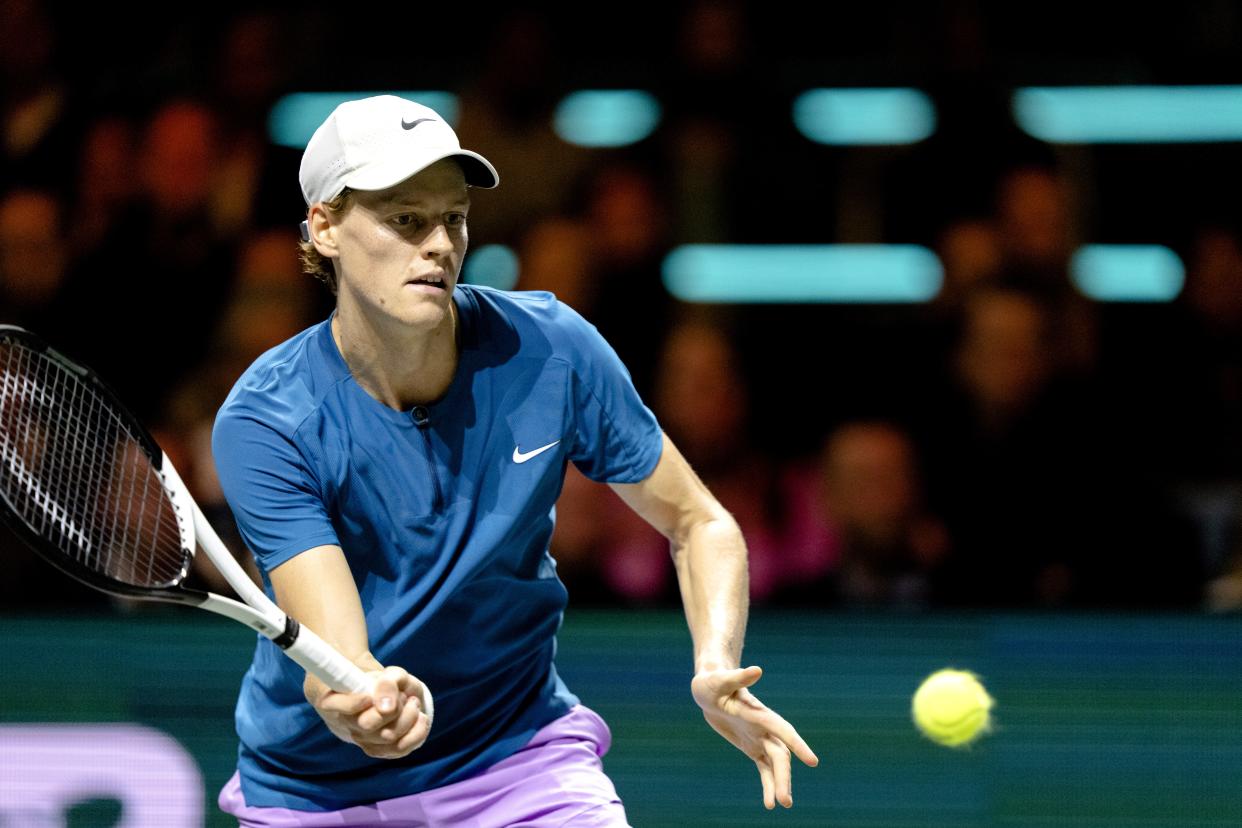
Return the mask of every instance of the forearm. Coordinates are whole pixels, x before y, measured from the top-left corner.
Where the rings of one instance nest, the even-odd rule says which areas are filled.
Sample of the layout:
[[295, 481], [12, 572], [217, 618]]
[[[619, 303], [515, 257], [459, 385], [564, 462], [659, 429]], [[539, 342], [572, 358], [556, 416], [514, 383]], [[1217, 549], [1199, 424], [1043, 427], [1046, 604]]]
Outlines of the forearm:
[[672, 552], [685, 612], [693, 641], [695, 670], [731, 669], [740, 666], [748, 613], [748, 571], [746, 546], [736, 521], [718, 503], [711, 517], [690, 527], [682, 538], [673, 539]]
[[382, 666], [370, 653], [365, 615], [355, 581], [343, 553], [339, 546], [319, 546], [306, 551], [272, 570], [270, 576], [278, 603], [283, 609], [368, 673], [374, 682], [369, 692], [330, 692], [330, 688], [311, 673], [306, 674], [303, 687], [306, 698], [334, 735], [361, 748], [370, 757], [389, 759], [401, 758], [422, 745], [430, 731], [433, 708], [429, 691], [417, 679], [398, 666]]
[[354, 580], [340, 547], [324, 546], [310, 549], [272, 570], [270, 576], [277, 602], [283, 610], [316, 633], [329, 644], [366, 671], [382, 668], [370, 653], [365, 616]]
[[748, 571], [746, 546], [737, 523], [701, 481], [671, 441], [665, 435], [661, 459], [652, 474], [640, 484], [611, 484], [614, 491], [634, 510], [669, 539], [683, 603], [693, 642], [696, 671], [739, 667], [748, 611]]

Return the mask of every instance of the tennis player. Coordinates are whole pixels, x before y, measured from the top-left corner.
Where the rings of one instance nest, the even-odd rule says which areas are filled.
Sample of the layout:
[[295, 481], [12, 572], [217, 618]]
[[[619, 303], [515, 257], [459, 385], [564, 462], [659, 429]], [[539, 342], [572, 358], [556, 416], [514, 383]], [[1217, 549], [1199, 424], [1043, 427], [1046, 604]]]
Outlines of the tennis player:
[[[739, 665], [748, 610], [746, 549], [736, 523], [703, 486], [637, 395], [625, 368], [594, 328], [548, 292], [514, 293], [457, 284], [466, 250], [471, 187], [495, 188], [498, 173], [482, 155], [462, 149], [452, 128], [433, 110], [395, 96], [378, 96], [341, 104], [316, 131], [303, 155], [299, 178], [309, 213], [303, 228], [304, 263], [334, 290], [337, 305], [331, 317], [263, 355], [239, 379], [215, 420], [213, 447], [223, 488], [243, 535], [279, 604], [370, 673], [376, 682], [371, 694], [334, 693], [262, 640], [242, 684], [235, 718], [240, 740], [238, 772], [220, 793], [219, 804], [244, 826], [625, 826], [625, 811], [600, 762], [612, 738], [604, 721], [575, 697], [554, 668], [555, 638], [568, 597], [548, 551], [556, 499], [569, 461], [595, 480], [608, 482], [627, 504], [670, 539], [695, 653], [691, 694], [711, 726], [756, 762], [767, 808], [791, 805], [790, 752], [811, 766], [819, 761], [793, 727], [749, 692], [762, 671]], [[434, 693], [434, 723], [424, 710], [423, 686]]]

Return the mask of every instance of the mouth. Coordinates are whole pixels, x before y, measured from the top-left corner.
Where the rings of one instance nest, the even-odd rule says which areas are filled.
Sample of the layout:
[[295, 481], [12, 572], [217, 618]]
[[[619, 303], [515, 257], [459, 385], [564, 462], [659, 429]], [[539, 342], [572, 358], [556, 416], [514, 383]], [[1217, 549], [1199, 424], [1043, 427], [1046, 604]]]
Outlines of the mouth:
[[412, 279], [404, 283], [408, 287], [413, 287], [423, 292], [446, 292], [450, 286], [447, 281], [442, 275], [432, 274]]

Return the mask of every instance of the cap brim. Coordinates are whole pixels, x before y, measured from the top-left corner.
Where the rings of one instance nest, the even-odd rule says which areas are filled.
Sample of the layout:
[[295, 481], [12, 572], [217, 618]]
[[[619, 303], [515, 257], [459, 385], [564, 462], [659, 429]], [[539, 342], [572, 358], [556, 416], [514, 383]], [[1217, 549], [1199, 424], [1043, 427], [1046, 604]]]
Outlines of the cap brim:
[[479, 154], [466, 150], [457, 150], [440, 156], [422, 160], [412, 168], [407, 159], [400, 159], [408, 162], [382, 165], [373, 165], [364, 171], [358, 171], [344, 180], [344, 185], [355, 190], [371, 191], [387, 189], [421, 172], [440, 160], [451, 158], [457, 160], [463, 171], [467, 185], [489, 189], [498, 186], [499, 177], [494, 167]]
[[497, 187], [499, 183], [499, 177], [497, 171], [483, 156], [468, 150], [463, 150], [458, 154], [454, 156], [460, 163], [465, 174], [467, 183], [472, 186], [489, 189]]

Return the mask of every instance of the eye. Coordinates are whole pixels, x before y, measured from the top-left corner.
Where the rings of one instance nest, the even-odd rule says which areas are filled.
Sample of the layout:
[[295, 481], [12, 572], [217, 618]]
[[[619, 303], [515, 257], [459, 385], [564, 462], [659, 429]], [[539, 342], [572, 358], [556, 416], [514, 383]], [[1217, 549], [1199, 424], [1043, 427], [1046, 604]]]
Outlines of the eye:
[[463, 213], [451, 213], [446, 218], [446, 225], [455, 228], [464, 226], [466, 222], [466, 215]]
[[401, 227], [406, 227], [413, 226], [417, 221], [417, 217], [413, 214], [400, 214], [390, 219], [394, 224]]

